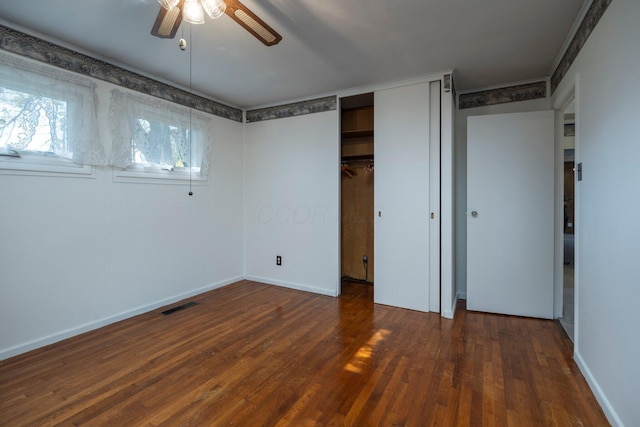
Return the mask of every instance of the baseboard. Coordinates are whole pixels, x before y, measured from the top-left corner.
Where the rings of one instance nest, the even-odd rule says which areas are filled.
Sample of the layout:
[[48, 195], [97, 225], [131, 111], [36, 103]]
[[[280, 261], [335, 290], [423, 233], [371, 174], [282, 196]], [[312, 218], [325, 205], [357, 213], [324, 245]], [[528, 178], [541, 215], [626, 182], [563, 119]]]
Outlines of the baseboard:
[[309, 292], [329, 296], [336, 297], [338, 296], [335, 290], [330, 290], [303, 285], [289, 282], [266, 278], [258, 276], [247, 275], [245, 279], [249, 280], [271, 285], [277, 286]]
[[453, 301], [451, 307], [442, 311], [441, 316], [448, 319], [452, 319], [454, 318], [458, 300], [458, 296], [456, 293], [456, 296]]
[[466, 292], [461, 292], [457, 293], [457, 299], [460, 300], [465, 300], [467, 299], [467, 295]]
[[607, 418], [613, 427], [624, 427], [624, 425], [609, 401], [580, 354], [576, 351], [574, 355], [575, 361], [589, 385]]
[[171, 297], [129, 310], [118, 314], [62, 331], [57, 333], [6, 349], [0, 350], [0, 360], [4, 360], [63, 340], [123, 320], [136, 316], [193, 296], [234, 283], [243, 279], [243, 275], [218, 282]]

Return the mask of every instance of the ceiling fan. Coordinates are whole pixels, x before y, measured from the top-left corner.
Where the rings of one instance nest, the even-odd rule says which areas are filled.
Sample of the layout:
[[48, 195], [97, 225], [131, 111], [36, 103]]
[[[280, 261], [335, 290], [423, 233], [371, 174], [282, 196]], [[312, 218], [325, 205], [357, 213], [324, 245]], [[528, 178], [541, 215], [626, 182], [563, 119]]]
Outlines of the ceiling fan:
[[204, 24], [204, 11], [211, 19], [216, 19], [225, 13], [239, 24], [260, 41], [268, 47], [281, 42], [282, 36], [274, 30], [238, 0], [158, 0], [162, 6], [151, 31], [151, 35], [162, 38], [174, 38], [183, 19], [193, 24]]

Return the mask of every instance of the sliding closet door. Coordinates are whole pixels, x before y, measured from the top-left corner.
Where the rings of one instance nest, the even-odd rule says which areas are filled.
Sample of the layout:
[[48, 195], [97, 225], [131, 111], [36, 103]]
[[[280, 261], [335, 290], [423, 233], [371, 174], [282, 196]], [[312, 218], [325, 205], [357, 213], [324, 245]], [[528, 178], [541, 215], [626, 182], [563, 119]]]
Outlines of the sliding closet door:
[[375, 148], [374, 219], [374, 251], [376, 262], [376, 276], [374, 290], [374, 301], [378, 303], [429, 312], [430, 290], [429, 286], [430, 242], [429, 236], [430, 220], [430, 83], [422, 83], [379, 91], [375, 93], [374, 110]]

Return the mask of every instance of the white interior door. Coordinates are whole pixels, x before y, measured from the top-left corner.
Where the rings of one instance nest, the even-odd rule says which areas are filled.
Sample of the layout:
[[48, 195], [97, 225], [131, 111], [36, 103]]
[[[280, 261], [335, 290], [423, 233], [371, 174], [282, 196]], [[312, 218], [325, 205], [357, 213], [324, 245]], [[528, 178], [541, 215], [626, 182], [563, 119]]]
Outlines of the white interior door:
[[471, 310], [545, 318], [553, 318], [554, 213], [554, 111], [535, 112], [468, 117], [467, 137], [467, 308]]
[[429, 312], [430, 293], [429, 284], [429, 231], [430, 125], [430, 89], [429, 82], [375, 92], [374, 106], [375, 152], [374, 215], [374, 249], [376, 264], [376, 275], [374, 287], [374, 302], [383, 304]]

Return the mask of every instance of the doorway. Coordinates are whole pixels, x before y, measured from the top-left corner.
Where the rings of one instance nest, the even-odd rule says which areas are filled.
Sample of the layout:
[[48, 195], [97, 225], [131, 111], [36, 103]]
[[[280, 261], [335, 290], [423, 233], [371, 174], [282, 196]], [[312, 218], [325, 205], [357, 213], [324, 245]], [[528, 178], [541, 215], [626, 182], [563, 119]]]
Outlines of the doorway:
[[570, 339], [574, 342], [575, 308], [575, 234], [576, 227], [575, 212], [575, 104], [572, 100], [563, 111], [563, 154], [564, 160], [563, 187], [564, 191], [563, 198], [564, 219], [563, 230], [563, 294], [562, 315], [559, 320]]
[[[368, 93], [359, 95], [341, 98], [340, 103], [341, 115], [341, 278], [343, 283], [372, 287], [374, 282], [374, 111], [374, 93]], [[367, 294], [372, 296], [373, 292]]]

